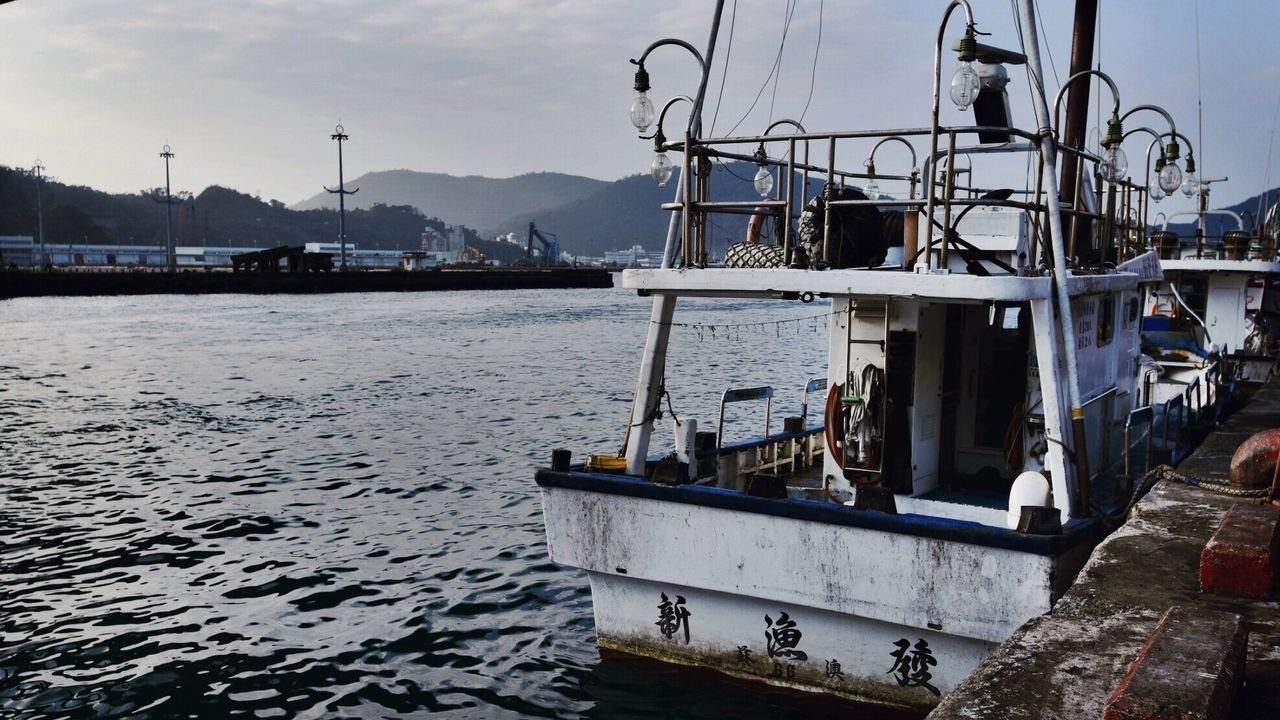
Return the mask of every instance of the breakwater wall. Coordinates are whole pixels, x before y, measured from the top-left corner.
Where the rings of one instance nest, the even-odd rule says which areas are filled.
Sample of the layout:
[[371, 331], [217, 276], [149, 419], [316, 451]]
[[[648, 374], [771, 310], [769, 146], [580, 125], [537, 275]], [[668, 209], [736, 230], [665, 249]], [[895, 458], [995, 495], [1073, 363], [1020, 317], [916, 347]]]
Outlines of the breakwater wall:
[[0, 299], [24, 297], [164, 294], [296, 294], [374, 292], [415, 292], [472, 290], [605, 288], [613, 287], [610, 271], [597, 268], [508, 269], [502, 268], [450, 269], [407, 272], [375, 271], [308, 273], [271, 273], [186, 271], [175, 273], [153, 272], [58, 272], [0, 271]]
[[[1126, 523], [1101, 543], [1052, 613], [1032, 620], [1001, 646], [928, 716], [928, 720], [1075, 720], [1079, 718], [1225, 718], [1245, 720], [1275, 719], [1280, 697], [1280, 602], [1203, 587], [1207, 544], [1221, 536], [1224, 516], [1234, 508], [1274, 518], [1277, 508], [1258, 505], [1258, 499], [1227, 496], [1170, 477], [1157, 482], [1133, 510]], [[1231, 457], [1238, 446], [1255, 433], [1280, 427], [1280, 380], [1272, 380], [1216, 430], [1177, 469], [1177, 476], [1227, 483]], [[1247, 543], [1276, 546], [1274, 525], [1252, 520], [1232, 529]]]

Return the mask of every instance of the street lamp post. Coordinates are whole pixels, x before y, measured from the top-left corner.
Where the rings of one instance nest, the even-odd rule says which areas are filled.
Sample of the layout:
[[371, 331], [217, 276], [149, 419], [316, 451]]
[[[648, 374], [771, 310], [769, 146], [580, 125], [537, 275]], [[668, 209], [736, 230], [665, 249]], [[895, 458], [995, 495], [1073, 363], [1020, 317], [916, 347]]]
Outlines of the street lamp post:
[[166, 205], [166, 260], [168, 272], [172, 273], [176, 272], [176, 248], [174, 244], [172, 228], [172, 210], [173, 200], [171, 195], [170, 172], [170, 160], [175, 156], [170, 147], [166, 143], [160, 156], [165, 160], [166, 175], [165, 198], [162, 202]]
[[346, 271], [347, 267], [346, 236], [345, 229], [345, 196], [355, 194], [359, 189], [347, 191], [344, 184], [342, 145], [349, 137], [345, 132], [342, 125], [338, 124], [330, 138], [338, 142], [339, 185], [337, 189], [325, 188], [327, 192], [338, 195], [339, 205], [340, 271]]
[[36, 176], [37, 182], [37, 204], [38, 226], [39, 256], [39, 261], [37, 265], [42, 268], [47, 264], [43, 223], [42, 194], [42, 173], [45, 168], [37, 157], [33, 170]]

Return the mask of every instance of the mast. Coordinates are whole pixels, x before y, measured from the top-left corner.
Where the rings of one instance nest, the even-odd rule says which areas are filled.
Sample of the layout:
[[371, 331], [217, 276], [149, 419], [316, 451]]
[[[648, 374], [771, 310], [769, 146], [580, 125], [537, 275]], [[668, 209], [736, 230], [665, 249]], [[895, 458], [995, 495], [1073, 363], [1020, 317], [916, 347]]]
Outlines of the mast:
[[[1094, 49], [1097, 12], [1097, 0], [1076, 0], [1075, 7], [1070, 77], [1091, 69]], [[1069, 87], [1064, 132], [1061, 141], [1065, 146], [1078, 148], [1083, 147], [1088, 117], [1088, 103], [1090, 95], [1090, 82], [1075, 82]], [[1078, 163], [1071, 158], [1062, 164], [1061, 175], [1060, 198], [1074, 210], [1080, 209]], [[1072, 222], [1074, 247], [1079, 249], [1092, 247], [1092, 236], [1087, 222]]]
[[[1072, 312], [1067, 282], [1068, 278], [1062, 218], [1059, 203], [1047, 202], [1053, 265], [1053, 285], [1056, 296], [1059, 339], [1065, 365], [1065, 382], [1070, 410], [1070, 442], [1065, 444], [1074, 449], [1075, 488], [1080, 493], [1081, 507], [1072, 507], [1075, 515], [1089, 515], [1087, 454], [1085, 444], [1084, 414], [1080, 391]], [[1040, 57], [1038, 34], [1035, 23], [1034, 0], [1022, 0], [1026, 52], [1032, 90], [1034, 108], [1039, 125], [1040, 135], [1038, 142], [1045, 167], [1042, 181], [1047, 185], [1045, 194], [1049, 199], [1058, 196], [1057, 179], [1057, 148], [1051, 135], [1052, 121], [1044, 91], [1042, 65]], [[1057, 358], [1046, 358], [1040, 362], [1057, 362]]]
[[[676, 299], [674, 295], [660, 294], [655, 297], [631, 413], [623, 447], [627, 474], [643, 475], [652, 431], [652, 415], [659, 406], [664, 383], [666, 357], [671, 325], [674, 315]], [[701, 111], [709, 79], [725, 0], [717, 0], [706, 50], [702, 58], [703, 66], [698, 90], [687, 127], [684, 153], [690, 153], [690, 142], [701, 135]], [[684, 225], [681, 210], [671, 215], [664, 250], [662, 269], [669, 269], [674, 266], [676, 231]], [[678, 179], [674, 201], [679, 203], [685, 194], [686, 173], [682, 171]]]

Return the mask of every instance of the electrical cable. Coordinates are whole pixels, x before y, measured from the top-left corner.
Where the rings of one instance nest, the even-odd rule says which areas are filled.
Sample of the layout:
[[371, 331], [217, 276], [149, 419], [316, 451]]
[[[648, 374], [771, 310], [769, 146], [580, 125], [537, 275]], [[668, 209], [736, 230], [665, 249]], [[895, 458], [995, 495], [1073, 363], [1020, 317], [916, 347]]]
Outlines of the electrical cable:
[[[1051, 37], [1046, 28], [1039, 6], [1038, 0], [1034, 0], [1033, 5], [1036, 16], [1039, 21], [1040, 30], [1043, 37]], [[1045, 49], [1050, 61], [1051, 68], [1055, 81], [1055, 85], [1061, 86], [1056, 70], [1056, 66], [1053, 57], [1051, 47], [1048, 43], [1045, 43]]]
[[734, 0], [731, 12], [731, 18], [729, 36], [724, 61], [721, 84], [717, 98], [715, 109], [713, 113], [713, 118], [709, 135], [712, 137], [716, 136], [714, 130], [721, 105], [726, 84], [727, 74], [732, 50], [736, 20], [737, 0]]
[[761, 96], [778, 70], [791, 20], [791, 16], [794, 12], [795, 5], [791, 4], [783, 26], [782, 36], [773, 66], [768, 76], [766, 76], [749, 108], [725, 135], [732, 135], [754, 110]]
[[[780, 47], [777, 63], [776, 71], [773, 75], [773, 87], [771, 93], [771, 99], [767, 125], [771, 125], [773, 121], [777, 90], [781, 74], [781, 67], [783, 55], [783, 49], [785, 46], [786, 34], [784, 33], [782, 44]], [[791, 0], [787, 22], [788, 28], [798, 0]]]
[[1265, 227], [1264, 204], [1265, 200], [1270, 188], [1270, 166], [1276, 131], [1277, 121], [1280, 120], [1280, 94], [1278, 94], [1277, 99], [1276, 109], [1273, 115], [1273, 119], [1270, 134], [1266, 164], [1264, 168], [1264, 184], [1258, 200], [1257, 217], [1262, 220], [1262, 223]]
[[[1023, 39], [1023, 32], [1021, 16], [1017, 6], [1018, 0], [1010, 0], [1011, 9], [1017, 32], [1017, 36], [1020, 48], [1024, 56], [1026, 55], [1025, 43]], [[1029, 196], [1031, 187], [1032, 177], [1032, 162], [1035, 154], [1028, 152], [1026, 155], [1026, 165], [1024, 171], [1024, 193]], [[1035, 101], [1035, 96], [1028, 84], [1028, 91], [1029, 99], [1033, 104]]]
[[1206, 324], [1187, 304], [1178, 292], [1174, 283], [1170, 282], [1170, 289], [1180, 305], [1204, 328], [1207, 341], [1212, 345], [1212, 339], [1210, 335]]
[[811, 81], [807, 99], [798, 121], [801, 125], [802, 124], [812, 99], [815, 87], [816, 79], [816, 72], [822, 39], [824, 16], [824, 10], [825, 0], [820, 0], [818, 29], [817, 40], [815, 47], [813, 64], [811, 71]]
[[1197, 147], [1201, 152], [1201, 177], [1204, 176], [1203, 169], [1205, 165], [1205, 148], [1203, 142], [1203, 109], [1201, 67], [1201, 53], [1199, 11], [1199, 1], [1194, 3], [1195, 21], [1197, 79]]

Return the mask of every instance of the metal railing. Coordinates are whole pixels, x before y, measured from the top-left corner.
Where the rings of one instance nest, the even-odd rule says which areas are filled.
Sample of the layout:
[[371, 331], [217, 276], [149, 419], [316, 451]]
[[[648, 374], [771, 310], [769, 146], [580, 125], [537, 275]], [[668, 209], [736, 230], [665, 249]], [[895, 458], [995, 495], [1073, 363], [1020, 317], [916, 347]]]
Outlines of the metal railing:
[[[708, 217], [714, 214], [749, 215], [763, 212], [772, 215], [781, 229], [780, 246], [786, 265], [798, 267], [793, 222], [800, 218], [811, 182], [825, 182], [823, 198], [826, 207], [889, 206], [909, 212], [924, 212], [927, 226], [923, 248], [903, 259], [903, 269], [910, 269], [920, 257], [929, 268], [947, 268], [952, 222], [972, 206], [1017, 208], [1030, 214], [1031, 237], [1027, 267], [1052, 263], [1052, 254], [1047, 251], [1047, 208], [1040, 187], [1044, 159], [1037, 150], [1038, 135], [1013, 127], [968, 126], [936, 128], [946, 144], [934, 157], [924, 157], [923, 197], [835, 200], [833, 194], [853, 179], [910, 183], [912, 188], [921, 176], [914, 167], [908, 175], [839, 168], [836, 163], [838, 144], [896, 138], [928, 138], [932, 128], [922, 128], [748, 136], [667, 141], [663, 149], [683, 152], [686, 177], [694, 177], [678, 201], [662, 205], [663, 209], [682, 212], [680, 259], [684, 267], [707, 266]], [[1115, 183], [1102, 181], [1094, 209], [1078, 209], [1068, 202], [1061, 211], [1074, 222], [1092, 222], [1094, 236], [1115, 246], [1113, 256], [1132, 255], [1139, 243], [1145, 251], [1145, 228], [1138, 223], [1141, 187], [1125, 180]], [[957, 184], [954, 163], [957, 156], [1028, 153], [1037, 155], [1035, 188], [1014, 190]], [[711, 159], [752, 162], [786, 171], [785, 181], [776, 183], [772, 197], [737, 200], [711, 200]], [[833, 260], [830, 211], [825, 213], [819, 256], [810, 259], [825, 263]], [[988, 132], [1008, 135], [1012, 141], [996, 145], [960, 145], [960, 139]], [[746, 147], [785, 143], [787, 149], [781, 160], [748, 153]], [[1100, 159], [1090, 152], [1064, 146], [1057, 149], [1080, 166]], [[810, 162], [807, 148], [810, 143], [826, 145], [826, 163]], [[1119, 200], [1099, 210], [1104, 184]], [[801, 143], [805, 146], [802, 160], [797, 159]]]
[[1124, 443], [1125, 447], [1124, 462], [1124, 474], [1126, 478], [1131, 479], [1135, 477], [1132, 465], [1132, 453], [1134, 446], [1132, 439], [1132, 431], [1136, 418], [1146, 418], [1144, 461], [1142, 471], [1143, 475], [1150, 469], [1153, 451], [1154, 431], [1153, 433], [1155, 419], [1154, 410], [1150, 405], [1145, 405], [1130, 412], [1126, 419], [1124, 430]]

